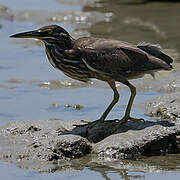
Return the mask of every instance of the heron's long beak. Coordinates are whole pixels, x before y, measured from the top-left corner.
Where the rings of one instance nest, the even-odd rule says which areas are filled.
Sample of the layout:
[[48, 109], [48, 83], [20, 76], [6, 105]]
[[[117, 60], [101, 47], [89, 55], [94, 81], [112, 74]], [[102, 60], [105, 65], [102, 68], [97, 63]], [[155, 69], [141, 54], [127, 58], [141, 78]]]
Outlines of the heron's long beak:
[[41, 34], [37, 31], [27, 31], [29, 32], [25, 32], [16, 34], [9, 36], [12, 38], [32, 38], [41, 39]]

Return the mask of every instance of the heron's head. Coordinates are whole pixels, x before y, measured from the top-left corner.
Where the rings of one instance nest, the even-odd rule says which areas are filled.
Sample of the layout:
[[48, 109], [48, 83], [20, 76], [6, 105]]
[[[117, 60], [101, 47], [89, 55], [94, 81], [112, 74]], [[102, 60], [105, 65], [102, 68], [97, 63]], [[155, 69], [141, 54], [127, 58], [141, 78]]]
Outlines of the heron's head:
[[45, 26], [39, 29], [32, 31], [24, 32], [16, 34], [15, 34], [9, 37], [16, 38], [32, 38], [39, 39], [45, 42], [50, 43], [57, 42], [57, 41], [61, 42], [62, 41], [66, 41], [71, 40], [71, 37], [67, 31], [61, 27], [57, 25], [48, 25], [50, 26]]

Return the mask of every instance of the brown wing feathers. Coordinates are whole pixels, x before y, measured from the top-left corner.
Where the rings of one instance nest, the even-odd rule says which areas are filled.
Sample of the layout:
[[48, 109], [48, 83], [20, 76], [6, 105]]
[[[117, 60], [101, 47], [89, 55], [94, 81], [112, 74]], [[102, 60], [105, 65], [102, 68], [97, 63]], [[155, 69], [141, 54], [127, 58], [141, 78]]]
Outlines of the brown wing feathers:
[[76, 41], [75, 47], [77, 46], [82, 55], [83, 61], [85, 61], [89, 66], [98, 71], [102, 71], [108, 73], [123, 71], [133, 70], [134, 71], [143, 71], [158, 70], [162, 69], [169, 70], [172, 68], [171, 64], [173, 60], [168, 56], [162, 52], [159, 46], [146, 43], [142, 43], [135, 46], [128, 43], [123, 42], [115, 40], [100, 39], [90, 38], [83, 38]]

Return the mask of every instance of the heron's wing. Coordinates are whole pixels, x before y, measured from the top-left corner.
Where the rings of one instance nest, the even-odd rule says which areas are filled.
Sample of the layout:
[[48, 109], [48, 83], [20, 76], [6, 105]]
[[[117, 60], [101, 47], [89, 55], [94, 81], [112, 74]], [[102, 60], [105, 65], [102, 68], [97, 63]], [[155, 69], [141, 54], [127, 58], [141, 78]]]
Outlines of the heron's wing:
[[82, 55], [82, 58], [84, 62], [87, 66], [88, 68], [94, 71], [101, 71], [105, 73], [116, 73], [120, 72], [125, 71], [137, 70], [139, 66], [142, 66], [148, 62], [149, 60], [147, 56], [147, 53], [144, 52], [140, 49], [135, 46], [132, 45], [124, 42], [114, 40], [98, 39], [95, 40], [90, 38], [89, 43], [82, 43], [78, 47]]

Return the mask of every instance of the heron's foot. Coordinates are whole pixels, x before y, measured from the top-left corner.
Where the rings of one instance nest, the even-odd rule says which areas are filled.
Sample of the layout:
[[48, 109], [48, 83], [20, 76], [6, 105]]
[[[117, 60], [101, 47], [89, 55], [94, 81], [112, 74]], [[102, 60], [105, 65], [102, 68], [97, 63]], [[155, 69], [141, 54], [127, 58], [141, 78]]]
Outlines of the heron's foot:
[[138, 119], [139, 118], [134, 118], [130, 117], [129, 120], [130, 120], [137, 123], [144, 122], [146, 121], [142, 118]]
[[[79, 127], [85, 127], [86, 126], [91, 129], [92, 128], [96, 125], [98, 124], [105, 123], [113, 123], [117, 124], [118, 122], [118, 120], [117, 119], [113, 120], [105, 120], [107, 121], [100, 119], [96, 120], [92, 122], [89, 122], [85, 124], [79, 125], [74, 125], [72, 126]], [[85, 121], [83, 120], [83, 122], [87, 122]]]
[[85, 123], [83, 124], [73, 124], [73, 126], [78, 127], [83, 127], [88, 126], [86, 125], [93, 123], [85, 120], [81, 120], [81, 122]]
[[121, 125], [126, 123], [129, 119], [130, 120], [137, 123], [144, 122], [144, 119], [140, 118], [141, 119], [131, 117], [129, 116], [124, 116], [117, 124], [113, 129], [113, 132], [115, 132]]
[[93, 127], [97, 124], [100, 123], [104, 123], [104, 120], [99, 119], [97, 120], [92, 122], [88, 122], [84, 120], [80, 120], [83, 122], [85, 122], [85, 124], [79, 125], [74, 125], [72, 126], [79, 127], [83, 127], [87, 126], [88, 128], [92, 128]]
[[143, 121], [144, 123], [144, 119], [140, 118], [141, 119], [131, 117], [129, 116], [125, 116], [118, 122], [118, 126], [123, 124], [127, 122], [129, 120], [130, 120], [134, 122], [139, 123]]

